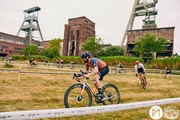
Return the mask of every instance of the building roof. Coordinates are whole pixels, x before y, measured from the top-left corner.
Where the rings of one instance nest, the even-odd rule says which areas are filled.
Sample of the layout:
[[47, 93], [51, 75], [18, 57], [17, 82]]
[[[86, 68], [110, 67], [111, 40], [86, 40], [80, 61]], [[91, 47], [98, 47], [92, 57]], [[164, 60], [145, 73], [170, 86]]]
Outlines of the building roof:
[[141, 30], [145, 31], [149, 30], [153, 30], [166, 29], [174, 29], [176, 27], [163, 27], [159, 28], [155, 28], [143, 29], [138, 29], [132, 30], [128, 30], [128, 32], [135, 31], [143, 31]]
[[41, 10], [41, 8], [36, 6], [36, 7], [31, 8], [24, 10], [24, 12], [29, 13], [35, 12]]

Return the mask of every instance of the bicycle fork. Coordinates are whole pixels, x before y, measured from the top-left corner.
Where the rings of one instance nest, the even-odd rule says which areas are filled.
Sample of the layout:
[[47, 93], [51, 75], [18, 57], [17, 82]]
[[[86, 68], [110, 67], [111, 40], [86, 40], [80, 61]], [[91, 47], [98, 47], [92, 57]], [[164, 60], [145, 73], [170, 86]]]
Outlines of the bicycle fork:
[[77, 97], [77, 101], [80, 102], [83, 100], [83, 93], [85, 89], [86, 86], [94, 96], [95, 95], [91, 88], [90, 89], [90, 85], [86, 82], [84, 82], [79, 94]]

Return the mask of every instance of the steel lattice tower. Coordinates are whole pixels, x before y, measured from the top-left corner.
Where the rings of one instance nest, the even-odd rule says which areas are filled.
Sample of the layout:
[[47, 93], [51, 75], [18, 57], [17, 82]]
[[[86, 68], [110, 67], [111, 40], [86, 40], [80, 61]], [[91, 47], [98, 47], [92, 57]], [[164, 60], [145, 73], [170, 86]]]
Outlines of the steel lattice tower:
[[151, 2], [147, 2], [147, 0], [142, 1], [138, 0], [135, 0], [133, 8], [129, 19], [128, 24], [125, 31], [123, 38], [121, 42], [121, 46], [122, 48], [125, 41], [127, 35], [127, 31], [130, 30], [132, 30], [135, 18], [135, 17], [144, 16], [145, 16], [145, 19], [143, 20], [144, 24], [144, 26], [156, 26], [155, 17], [157, 15], [157, 11], [155, 9], [156, 3], [158, 3], [158, 0], [151, 0]]
[[19, 35], [20, 31], [24, 31], [25, 32], [25, 36], [29, 41], [28, 45], [29, 44], [32, 44], [33, 43], [32, 39], [34, 38], [33, 33], [33, 32], [37, 31], [35, 32], [39, 32], [41, 40], [41, 42], [43, 42], [43, 38], [40, 28], [38, 20], [38, 11], [39, 11], [42, 9], [40, 8], [36, 6], [37, 7], [35, 7], [28, 9], [24, 10], [23, 12], [25, 13], [24, 20], [17, 34], [17, 36]]

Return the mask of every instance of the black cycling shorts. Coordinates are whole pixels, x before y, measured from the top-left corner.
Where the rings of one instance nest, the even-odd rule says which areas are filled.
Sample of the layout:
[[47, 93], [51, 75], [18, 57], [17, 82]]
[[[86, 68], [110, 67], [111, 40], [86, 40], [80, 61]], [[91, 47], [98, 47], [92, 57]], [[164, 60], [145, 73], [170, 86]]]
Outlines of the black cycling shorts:
[[104, 76], [109, 73], [109, 67], [107, 65], [106, 67], [100, 70], [99, 71], [98, 73], [100, 77], [99, 80], [102, 81]]

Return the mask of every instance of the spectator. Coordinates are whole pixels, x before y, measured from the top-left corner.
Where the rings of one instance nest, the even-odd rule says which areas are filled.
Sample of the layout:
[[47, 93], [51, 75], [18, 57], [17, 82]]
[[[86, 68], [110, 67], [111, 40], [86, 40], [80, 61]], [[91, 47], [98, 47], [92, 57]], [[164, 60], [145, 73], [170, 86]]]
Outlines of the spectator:
[[49, 68], [49, 64], [47, 59], [44, 60], [44, 65], [48, 66]]
[[171, 75], [170, 77], [171, 71], [171, 69], [167, 67], [165, 67], [165, 73], [164, 78], [165, 80], [167, 75], [171, 81]]
[[70, 64], [70, 69], [73, 69], [74, 66], [74, 62], [71, 61]]
[[56, 63], [59, 64], [59, 60], [57, 59], [56, 58]]
[[63, 67], [64, 60], [62, 58], [60, 61], [60, 68], [64, 68]]

